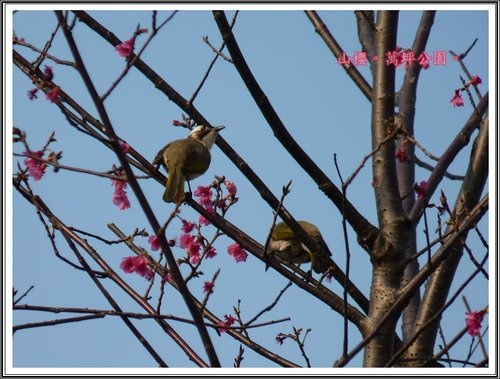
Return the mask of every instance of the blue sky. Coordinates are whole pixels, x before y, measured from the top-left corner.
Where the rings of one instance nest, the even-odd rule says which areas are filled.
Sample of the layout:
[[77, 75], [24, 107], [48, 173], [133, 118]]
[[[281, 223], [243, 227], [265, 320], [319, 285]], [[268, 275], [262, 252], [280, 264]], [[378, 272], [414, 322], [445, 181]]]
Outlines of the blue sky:
[[[332, 157], [335, 153], [345, 179], [370, 151], [370, 105], [332, 56], [303, 12], [296, 10], [247, 10], [239, 13], [234, 33], [251, 69], [291, 134], [335, 183], [339, 183]], [[339, 212], [277, 142], [232, 65], [219, 59], [194, 104], [213, 125], [224, 124], [223, 136], [278, 197], [284, 184], [292, 179], [292, 190], [285, 203], [296, 219], [305, 219], [317, 224], [341, 268], [346, 264]], [[118, 319], [108, 318], [79, 323], [18, 331], [13, 338], [13, 367], [155, 367], [154, 361]], [[33, 210], [17, 193], [13, 193], [13, 271], [12, 285], [21, 293], [32, 285], [36, 286], [24, 300], [28, 304], [106, 309], [110, 307], [85, 274], [76, 271], [55, 257], [43, 228]], [[116, 238], [105, 226], [112, 221], [127, 234], [137, 227], [152, 232], [130, 189], [131, 210], [120, 211], [111, 203], [112, 188], [109, 180], [72, 172], [48, 170], [43, 180], [29, 184], [66, 224], [111, 239]], [[204, 74], [214, 54], [201, 38], [207, 35], [213, 45], [219, 46], [221, 38], [210, 11], [180, 11], [152, 42], [141, 57], [184, 97], [189, 98]], [[163, 144], [186, 135], [185, 130], [170, 127], [172, 119], [181, 119], [181, 111], [133, 69], [105, 102], [116, 133], [151, 161]], [[57, 109], [41, 96], [37, 101], [29, 101], [26, 94], [33, 84], [13, 67], [12, 124], [28, 133], [29, 144], [35, 150], [42, 146], [52, 130], [57, 140], [52, 146], [55, 151], [63, 150], [63, 164], [105, 172], [118, 163], [114, 154], [72, 128]], [[341, 354], [342, 318], [297, 288], [290, 288], [275, 310], [260, 321], [291, 317], [293, 321], [250, 331], [253, 339], [298, 364], [305, 364], [296, 346], [288, 340], [281, 346], [273, 342], [277, 332], [290, 333], [293, 326], [312, 329], [305, 344], [313, 367], [329, 367]], [[190, 283], [191, 292], [202, 298], [202, 285], [219, 268], [223, 268], [208, 306], [220, 317], [231, 312], [240, 298], [243, 317], [248, 319], [272, 302], [287, 281], [251, 256], [246, 263], [235, 263], [225, 250], [232, 241], [224, 237], [217, 241], [218, 256], [202, 267], [206, 276]], [[442, 153], [470, 115], [471, 105], [455, 109], [449, 103], [455, 88], [459, 88], [462, 71], [449, 55], [445, 66], [432, 66], [420, 75], [415, 126], [417, 140], [437, 157]], [[463, 51], [478, 38], [466, 61], [469, 71], [483, 78], [482, 93], [487, 91], [491, 74], [487, 11], [472, 8], [464, 11], [443, 9], [437, 13], [426, 51]], [[192, 183], [193, 187], [210, 183], [217, 174], [237, 183], [239, 200], [226, 217], [263, 244], [274, 215], [258, 194], [217, 147], [213, 147], [210, 171]], [[74, 33], [97, 89], [104, 92], [119, 75], [125, 64], [113, 48], [81, 23], [77, 23]], [[36, 46], [43, 46], [57, 23], [54, 14], [48, 10], [21, 11], [12, 16], [15, 34]], [[88, 12], [122, 40], [130, 38], [137, 25], [150, 28], [151, 11], [121, 11], [110, 5], [110, 10]], [[323, 10], [318, 13], [349, 56], [360, 49], [352, 7], [345, 10]], [[373, 223], [377, 222], [371, 185], [371, 171], [368, 163], [347, 191], [351, 202]], [[150, 320], [134, 322], [164, 355], [169, 366], [193, 367], [185, 356]], [[47, 62], [54, 67], [55, 82], [85, 107], [96, 114], [79, 77], [72, 68]], [[367, 296], [370, 284], [370, 264], [368, 256], [355, 242], [355, 236], [350, 232], [352, 263], [351, 278]], [[421, 14], [418, 8], [399, 13], [398, 46], [410, 48]], [[140, 179], [140, 183], [158, 218], [164, 221], [174, 207], [161, 201], [162, 187], [152, 180]], [[228, 336], [211, 333], [223, 366], [230, 367], [240, 345]], [[487, 281], [478, 278], [464, 293], [474, 310], [488, 305]], [[122, 258], [130, 254], [123, 246], [109, 245], [88, 239], [117, 272]], [[463, 327], [464, 305], [459, 300], [447, 314], [448, 340]], [[17, 310], [13, 318], [14, 325], [56, 318], [60, 316]], [[186, 310], [176, 293], [168, 291], [165, 312], [186, 317]], [[269, 367], [274, 365], [246, 348], [244, 367]], [[50, 53], [63, 59], [72, 59], [60, 32], [55, 39]], [[466, 147], [449, 170], [462, 175], [467, 166], [471, 146]], [[172, 324], [195, 347], [201, 347], [193, 326]], [[145, 279], [125, 274], [125, 279], [141, 293], [148, 287]], [[459, 190], [459, 182], [444, 181], [441, 187], [452, 200]], [[111, 285], [109, 289], [121, 300], [124, 310], [141, 311]], [[473, 269], [465, 258], [456, 287]], [[196, 221], [197, 215], [185, 205], [181, 216]], [[350, 328], [351, 347], [360, 339], [357, 329]], [[62, 255], [75, 260], [58, 235]], [[461, 358], [468, 347], [468, 339], [454, 353]], [[179, 233], [178, 223], [166, 232], [169, 239]], [[417, 181], [427, 179], [429, 172], [418, 168]], [[481, 258], [485, 252], [476, 240], [470, 240]], [[135, 243], [149, 250], [147, 238], [136, 238]], [[371, 82], [369, 67], [359, 67], [360, 72]], [[405, 71], [398, 69], [396, 88], [400, 86]], [[20, 47], [15, 48], [33, 60], [36, 55]], [[340, 286], [333, 281], [328, 287], [340, 295]], [[160, 21], [171, 13], [166, 9], [158, 14]], [[147, 36], [140, 35], [136, 43], [141, 47]], [[360, 366], [361, 356], [350, 363], [352, 367]], [[12, 170], [22, 159], [14, 158]], [[181, 249], [173, 250], [177, 257], [182, 255]], [[14, 152], [21, 153], [20, 146], [14, 145]], [[480, 225], [486, 234], [486, 219]]]

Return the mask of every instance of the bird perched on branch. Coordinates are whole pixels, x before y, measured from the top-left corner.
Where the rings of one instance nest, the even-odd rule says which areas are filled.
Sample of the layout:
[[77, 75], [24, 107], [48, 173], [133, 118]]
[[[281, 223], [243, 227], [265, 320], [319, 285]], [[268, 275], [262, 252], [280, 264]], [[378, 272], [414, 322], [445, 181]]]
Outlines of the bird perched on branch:
[[167, 170], [168, 176], [163, 197], [164, 202], [174, 202], [178, 204], [182, 203], [185, 198], [185, 194], [184, 189], [186, 180], [189, 181], [198, 177], [208, 170], [211, 160], [210, 150], [215, 142], [219, 132], [224, 126], [215, 127], [211, 128], [204, 125], [199, 125], [192, 130], [187, 138], [173, 141], [168, 144], [158, 152], [153, 161], [153, 165], [158, 165], [163, 164]]
[[284, 260], [297, 264], [311, 262], [312, 269], [317, 273], [325, 273], [333, 263], [331, 256], [332, 255], [325, 242], [318, 228], [314, 225], [305, 221], [296, 221], [300, 225], [313, 241], [323, 248], [324, 252], [318, 251], [312, 251], [296, 236], [288, 225], [283, 222], [276, 224], [272, 231], [268, 249], [270, 252], [275, 254]]

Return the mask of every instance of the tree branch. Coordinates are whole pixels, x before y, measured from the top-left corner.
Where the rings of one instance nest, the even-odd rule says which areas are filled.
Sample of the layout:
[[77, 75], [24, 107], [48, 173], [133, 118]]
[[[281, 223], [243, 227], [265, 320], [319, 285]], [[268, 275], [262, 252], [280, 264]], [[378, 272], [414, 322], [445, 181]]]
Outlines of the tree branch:
[[[156, 310], [141, 296], [135, 291], [117, 274], [88, 243], [85, 239], [82, 238], [53, 214], [49, 207], [45, 204], [39, 196], [29, 194], [23, 187], [18, 184], [14, 183], [15, 187], [20, 193], [24, 197], [34, 206], [50, 220], [54, 228], [60, 231], [72, 249], [78, 256], [80, 262], [84, 267], [88, 267], [88, 263], [83, 258], [74, 245], [73, 241], [88, 253], [97, 264], [107, 273], [109, 278], [137, 303], [150, 314], [157, 314]], [[156, 321], [160, 326], [175, 342], [186, 354], [194, 362], [201, 367], [207, 367], [207, 365], [190, 346], [177, 333], [170, 325], [163, 320], [157, 319]], [[86, 269], [87, 272], [97, 286], [116, 311], [122, 312], [119, 306], [115, 303], [113, 299], [97, 279], [95, 275], [93, 275]], [[133, 324], [129, 324], [129, 321], [125, 316], [124, 321], [134, 333], [135, 328]], [[141, 341], [147, 342], [143, 337], [139, 337]]]
[[[446, 150], [441, 156], [433, 171], [427, 181], [427, 198], [431, 197], [442, 179], [447, 169], [462, 148], [468, 145], [471, 135], [479, 126], [483, 116], [487, 110], [489, 97], [487, 92], [479, 102], [476, 110], [474, 110], [462, 129], [457, 135]], [[408, 216], [411, 222], [416, 225], [418, 222], [423, 212], [423, 209], [426, 205], [426, 199], [418, 199]]]
[[[186, 100], [170, 86], [155, 72], [139, 58], [134, 61], [134, 66], [156, 85], [156, 87], [188, 114], [199, 124], [211, 125], [199, 112], [195, 107]], [[278, 209], [279, 201], [272, 193], [260, 178], [223, 138], [219, 135], [216, 143], [229, 158], [257, 189], [265, 201], [274, 209]], [[199, 213], [216, 225], [246, 249], [262, 259], [260, 246], [242, 231], [226, 221], [208, 212], [191, 198], [187, 198], [186, 202]], [[74, 11], [78, 18], [107, 41], [114, 46], [120, 42], [111, 32], [98, 23], [85, 12], [79, 11]], [[310, 246], [314, 245], [308, 236], [293, 219], [291, 214], [282, 206], [280, 217], [292, 227], [299, 237]], [[356, 211], [359, 218], [359, 226], [367, 225], [368, 231], [361, 233], [363, 237], [359, 237], [364, 245], [369, 245], [376, 230]], [[352, 285], [348, 290], [351, 296], [361, 305], [363, 309], [367, 309], [368, 303], [365, 296]], [[334, 273], [336, 280], [343, 285], [345, 277], [337, 266]], [[151, 170], [156, 180], [164, 185], [166, 177], [158, 171]], [[287, 272], [287, 275], [292, 275], [274, 259], [274, 267], [279, 269], [281, 273]], [[349, 202], [350, 209], [355, 209]], [[147, 162], [146, 167], [151, 166]]]
[[[355, 208], [350, 202], [344, 199], [341, 192], [296, 142], [287, 130], [250, 70], [242, 54], [226, 19], [224, 12], [220, 11], [214, 11], [214, 17], [219, 29], [233, 60], [234, 64], [255, 102], [279, 141], [296, 161], [317, 184], [320, 189], [327, 195], [341, 212], [345, 203], [346, 218], [357, 234], [359, 239], [364, 242], [363, 246], [369, 245], [377, 231]], [[283, 219], [292, 229], [297, 236], [309, 247], [313, 250], [319, 250], [315, 245], [301, 229], [298, 225], [281, 215]], [[275, 197], [270, 205], [277, 210], [278, 201]]]
[[135, 194], [149, 222], [159, 239], [163, 251], [166, 257], [173, 279], [178, 283], [181, 294], [194, 320], [212, 367], [219, 367], [221, 366], [207, 330], [202, 320], [202, 316], [199, 309], [195, 306], [190, 293], [183, 279], [169, 245], [165, 237], [164, 233], [160, 233], [161, 228], [146, 198], [133, 173], [124, 153], [119, 145], [119, 141], [115, 133], [103, 103], [86, 69], [70, 30], [61, 11], [56, 11], [56, 14], [76, 63], [79, 72], [92, 99], [102, 121], [104, 126], [104, 130], [126, 174], [127, 180]]
[[[315, 28], [315, 30], [321, 37], [334, 56], [338, 60], [343, 55], [344, 51], [332, 35], [315, 10], [306, 10], [305, 13]], [[372, 98], [372, 89], [369, 84], [356, 67], [351, 63], [346, 64], [342, 64], [342, 67], [353, 81], [358, 87], [366, 98], [371, 102]]]

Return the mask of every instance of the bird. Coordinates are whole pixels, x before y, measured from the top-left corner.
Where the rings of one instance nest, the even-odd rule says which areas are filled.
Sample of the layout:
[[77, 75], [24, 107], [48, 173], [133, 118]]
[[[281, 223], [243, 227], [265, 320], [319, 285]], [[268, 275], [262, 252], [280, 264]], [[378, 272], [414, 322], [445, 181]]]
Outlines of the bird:
[[173, 141], [169, 143], [157, 152], [152, 164], [158, 166], [163, 165], [166, 169], [168, 175], [163, 196], [164, 202], [174, 202], [178, 204], [182, 203], [185, 198], [185, 180], [189, 181], [198, 177], [205, 173], [209, 168], [211, 161], [210, 149], [214, 144], [220, 130], [224, 129], [224, 126], [210, 127], [203, 125], [197, 125], [190, 133], [187, 138]]
[[298, 223], [314, 242], [323, 248], [324, 251], [312, 251], [302, 242], [296, 236], [288, 225], [283, 222], [276, 224], [272, 231], [268, 247], [268, 251], [287, 261], [297, 264], [311, 262], [312, 269], [317, 273], [325, 273], [334, 264], [331, 258], [332, 254], [328, 248], [318, 228], [314, 225], [306, 221], [297, 221]]

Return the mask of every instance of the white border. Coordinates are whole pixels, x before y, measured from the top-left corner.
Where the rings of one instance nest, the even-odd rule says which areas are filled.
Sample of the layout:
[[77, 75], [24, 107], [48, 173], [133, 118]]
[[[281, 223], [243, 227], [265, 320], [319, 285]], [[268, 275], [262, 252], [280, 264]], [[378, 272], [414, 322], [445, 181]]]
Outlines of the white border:
[[11, 12], [13, 10], [52, 10], [56, 8], [59, 10], [70, 10], [75, 9], [100, 11], [111, 10], [131, 10], [135, 11], [150, 10], [212, 10], [216, 9], [225, 10], [239, 10], [243, 11], [248, 10], [258, 11], [283, 10], [294, 10], [298, 11], [307, 10], [340, 10], [352, 11], [356, 5], [355, 9], [378, 10], [398, 10], [402, 11], [415, 10], [488, 10], [492, 11], [494, 8], [492, 4], [438, 4], [411, 4], [399, 3], [387, 4], [365, 3], [338, 4], [312, 3], [295, 3], [291, 4], [269, 3], [244, 4], [238, 3], [220, 3], [210, 4], [196, 3], [192, 4], [186, 3], [162, 3], [114, 4], [110, 3], [94, 4], [84, 3], [24, 4], [6, 4], [7, 9]]
[[[3, 57], [5, 57], [5, 86], [3, 90], [5, 105], [4, 122], [4, 145], [5, 159], [4, 163], [5, 201], [4, 208], [6, 212], [4, 216], [4, 248], [9, 254], [3, 254], [5, 273], [12, 273], [12, 187], [9, 181], [12, 177], [12, 99], [10, 95], [13, 91], [12, 74], [12, 44], [11, 35], [13, 10], [51, 10], [55, 8], [62, 10], [76, 9], [101, 11], [108, 10], [210, 10], [214, 9], [231, 10], [303, 10], [307, 9], [324, 10], [353, 10], [353, 4], [358, 8], [384, 10], [397, 8], [402, 11], [431, 9], [436, 10], [483, 10], [489, 12], [489, 74], [490, 104], [497, 104], [496, 93], [496, 78], [495, 54], [497, 38], [495, 34], [495, 4], [374, 4], [370, 3], [342, 4], [240, 4], [236, 3], [212, 4], [186, 4], [180, 3], [158, 4], [151, 3], [143, 4], [88, 4], [84, 3], [68, 4], [27, 4], [3, 3], [3, 9], [5, 42], [3, 48]], [[497, 367], [483, 368], [452, 368], [427, 369], [337, 368], [297, 368], [293, 369], [281, 368], [211, 368], [207, 369], [183, 368], [13, 368], [12, 334], [7, 332], [12, 329], [12, 304], [9, 300], [13, 286], [12, 275], [4, 275], [4, 293], [3, 312], [5, 317], [4, 362], [4, 373], [10, 375], [49, 375], [53, 376], [66, 375], [105, 375], [138, 376], [148, 375], [175, 376], [201, 375], [208, 376], [261, 375], [299, 376], [310, 375], [338, 375], [349, 376], [369, 374], [379, 376], [415, 376], [436, 374], [450, 376], [476, 376], [492, 374]], [[497, 293], [495, 285], [498, 279], [493, 269], [497, 267], [496, 246], [495, 242], [496, 232], [495, 223], [490, 221], [496, 219], [496, 209], [495, 196], [489, 196], [489, 245], [494, 253], [489, 256], [490, 277], [489, 300], [490, 304], [489, 315], [489, 341], [490, 361], [492, 365], [499, 365], [495, 360], [497, 355], [496, 336], [496, 308]], [[495, 174], [489, 176], [489, 194], [496, 194], [496, 173], [497, 163], [495, 157], [496, 127], [496, 108], [490, 105], [489, 110], [491, 126], [490, 131], [489, 170]]]

